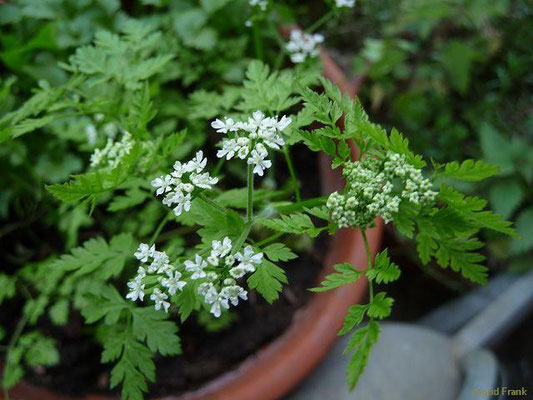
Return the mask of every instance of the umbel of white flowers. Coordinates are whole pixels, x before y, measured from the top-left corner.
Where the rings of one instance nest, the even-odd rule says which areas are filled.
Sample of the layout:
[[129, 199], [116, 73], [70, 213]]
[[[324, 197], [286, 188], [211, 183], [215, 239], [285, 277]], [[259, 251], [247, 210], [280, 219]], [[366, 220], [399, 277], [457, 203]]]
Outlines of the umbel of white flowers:
[[114, 169], [120, 162], [124, 156], [130, 152], [134, 145], [131, 133], [127, 131], [123, 131], [122, 137], [120, 141], [116, 141], [111, 138], [108, 138], [106, 145], [103, 149], [95, 149], [94, 153], [91, 155], [90, 162], [90, 167], [99, 167], [106, 166]]
[[185, 287], [188, 282], [195, 281], [201, 282], [198, 286], [198, 294], [203, 297], [211, 312], [216, 318], [220, 317], [223, 309], [229, 309], [230, 303], [234, 306], [238, 305], [239, 299], [247, 300], [247, 291], [237, 284], [236, 280], [255, 271], [257, 265], [261, 264], [263, 257], [263, 253], [256, 253], [251, 246], [247, 246], [241, 251], [232, 254], [233, 245], [230, 238], [226, 237], [221, 240], [212, 240], [207, 259], [196, 253], [192, 260], [186, 260], [183, 264], [184, 268], [180, 271], [174, 266], [170, 264], [168, 255], [163, 251], [157, 251], [154, 245], [141, 243], [134, 255], [143, 264], [139, 268], [135, 277], [128, 284], [130, 291], [125, 297], [131, 300], [144, 300], [146, 285], [145, 281], [148, 275], [155, 276], [158, 283], [151, 288], [150, 300], [154, 301], [155, 310], [163, 308], [166, 313], [170, 306], [170, 297]]
[[140, 262], [146, 264], [150, 262], [149, 266], [141, 265], [138, 269], [137, 274], [134, 279], [127, 283], [130, 291], [125, 297], [133, 301], [139, 300], [143, 302], [145, 293], [145, 285], [144, 280], [148, 274], [157, 276], [160, 287], [154, 287], [150, 299], [154, 302], [156, 311], [162, 308], [167, 312], [170, 306], [169, 297], [182, 290], [187, 283], [179, 279], [183, 276], [175, 266], [171, 265], [167, 253], [163, 251], [157, 251], [154, 245], [150, 246], [144, 243], [141, 243], [134, 255]]
[[227, 134], [229, 137], [222, 140], [222, 147], [217, 153], [217, 157], [229, 160], [235, 156], [241, 159], [246, 159], [249, 165], [254, 165], [253, 173], [263, 177], [264, 170], [271, 167], [272, 163], [268, 158], [268, 148], [273, 149], [280, 149], [285, 143], [282, 133], [292, 121], [291, 118], [284, 116], [280, 119], [277, 117], [267, 117], [259, 110], [253, 113], [246, 122], [236, 121], [225, 116], [223, 120], [217, 119], [210, 124], [219, 133]]
[[286, 49], [290, 54], [291, 61], [294, 63], [302, 63], [308, 58], [315, 58], [318, 54], [318, 45], [324, 41], [324, 37], [320, 34], [309, 34], [297, 29], [293, 29], [290, 34], [290, 40], [286, 45]]
[[368, 156], [359, 161], [348, 163], [344, 168], [343, 174], [346, 178], [347, 183], [343, 194], [335, 192], [330, 195], [327, 202], [333, 220], [341, 227], [358, 227], [362, 229], [372, 226], [375, 218], [380, 215], [387, 223], [393, 220], [393, 215], [399, 211], [400, 202], [406, 201], [416, 204], [426, 204], [433, 201], [438, 193], [432, 190], [431, 181], [423, 177], [421, 170], [408, 163], [405, 156], [389, 151], [382, 158]]
[[163, 204], [172, 208], [176, 216], [181, 215], [183, 211], [189, 211], [191, 206], [191, 194], [195, 188], [209, 189], [218, 182], [218, 178], [210, 176], [209, 172], [203, 172], [208, 160], [203, 157], [203, 151], [198, 151], [193, 159], [184, 164], [179, 161], [175, 162], [173, 172], [155, 179], [150, 183], [156, 190], [156, 196], [165, 194]]

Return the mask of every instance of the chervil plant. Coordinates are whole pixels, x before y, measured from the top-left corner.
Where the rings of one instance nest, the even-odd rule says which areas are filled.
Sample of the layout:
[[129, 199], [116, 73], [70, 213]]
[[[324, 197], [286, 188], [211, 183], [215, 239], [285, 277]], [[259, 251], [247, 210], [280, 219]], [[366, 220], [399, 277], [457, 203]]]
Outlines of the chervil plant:
[[[172, 356], [182, 352], [178, 326], [188, 318], [222, 320], [254, 291], [273, 304], [285, 285], [291, 285], [281, 264], [298, 257], [294, 237], [333, 234], [343, 228], [360, 228], [366, 248], [368, 266], [339, 264], [315, 291], [330, 290], [363, 278], [369, 280], [369, 302], [351, 306], [340, 334], [354, 331], [347, 351], [352, 353], [348, 374], [349, 385], [353, 388], [362, 372], [373, 344], [378, 340], [380, 320], [389, 316], [394, 299], [374, 286], [399, 279], [401, 271], [384, 250], [372, 259], [365, 234], [378, 218], [394, 225], [403, 235], [415, 239], [421, 260], [426, 263], [434, 258], [442, 268], [450, 268], [477, 283], [485, 282], [487, 274], [477, 235], [482, 228], [513, 234], [510, 224], [488, 210], [483, 199], [466, 196], [452, 186], [455, 180], [478, 181], [494, 175], [498, 169], [482, 161], [470, 160], [430, 165], [410, 150], [408, 140], [396, 130], [388, 131], [370, 121], [358, 100], [352, 100], [329, 81], [318, 78], [317, 47], [325, 38], [314, 32], [321, 24], [355, 6], [353, 1], [330, 1], [331, 11], [307, 31], [293, 30], [286, 41], [278, 32], [274, 1], [245, 1], [249, 15], [231, 29], [250, 30], [255, 60], [243, 56], [247, 35], [218, 41], [229, 28], [214, 16], [219, 12], [234, 16], [233, 4], [223, 1], [168, 9], [171, 16], [189, 24], [187, 30], [163, 13], [145, 21], [126, 19], [116, 33], [100, 31], [92, 43], [79, 47], [61, 66], [67, 75], [62, 85], [52, 86], [44, 82], [31, 98], [0, 119], [0, 140], [16, 143], [40, 128], [60, 143], [75, 147], [80, 168], [64, 183], [45, 180], [47, 192], [60, 202], [61, 229], [76, 238], [59, 258], [52, 253], [9, 274], [0, 274], [0, 301], [22, 294], [24, 309], [7, 342], [3, 383], [5, 393], [23, 377], [25, 367], [56, 365], [60, 359], [55, 341], [36, 326], [44, 317], [61, 328], [78, 312], [84, 318], [86, 340], [96, 340], [102, 347], [101, 363], [111, 364], [110, 388], [121, 386], [123, 399], [141, 399], [155, 377], [155, 355]], [[307, 167], [293, 162], [293, 153], [304, 148], [330, 156], [332, 169], [340, 169], [345, 179], [345, 189], [323, 197], [305, 197], [298, 173]], [[199, 88], [186, 96], [170, 84], [177, 80], [184, 87], [195, 82]], [[92, 226], [97, 232], [76, 246], [81, 226]], [[210, 85], [209, 76], [215, 71], [225, 85]], [[225, 48], [228, 52], [214, 65], [204, 65]], [[287, 171], [287, 182], [280, 182], [275, 169]], [[287, 54], [294, 65], [285, 69], [280, 68]], [[240, 65], [246, 65], [243, 77], [234, 79]], [[217, 32], [206, 23], [210, 20], [222, 25]], [[359, 151], [356, 158], [351, 150], [354, 143]], [[263, 31], [276, 41], [263, 40]], [[369, 323], [355, 330], [365, 320]]]

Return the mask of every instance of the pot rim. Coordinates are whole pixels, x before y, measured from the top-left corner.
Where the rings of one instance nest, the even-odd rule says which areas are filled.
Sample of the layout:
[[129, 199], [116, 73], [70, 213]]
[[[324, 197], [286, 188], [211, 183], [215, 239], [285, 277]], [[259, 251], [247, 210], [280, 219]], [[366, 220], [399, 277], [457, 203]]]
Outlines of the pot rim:
[[[348, 307], [361, 301], [366, 293], [367, 279], [360, 279], [353, 284], [340, 287], [334, 290], [314, 294], [308, 304], [296, 312], [288, 329], [274, 340], [240, 363], [236, 369], [220, 375], [196, 390], [178, 395], [165, 396], [158, 400], [270, 400], [281, 398], [295, 388], [314, 368], [324, 357], [337, 339], [337, 333], [342, 326]], [[342, 262], [348, 262], [363, 270], [367, 264], [365, 248], [360, 230], [342, 229], [332, 237], [320, 276], [321, 281], [326, 275], [334, 272], [333, 265]], [[320, 56], [324, 66], [324, 76], [338, 86], [342, 92], [354, 97], [363, 79], [350, 83], [340, 68], [325, 50], [320, 50]], [[48, 400], [65, 400], [74, 398], [53, 393], [49, 389], [36, 386], [23, 381], [9, 392], [14, 398]], [[330, 169], [330, 161], [321, 154], [320, 169], [323, 190], [329, 193], [342, 187], [342, 178], [338, 172]], [[379, 218], [375, 227], [367, 232], [371, 254], [375, 256], [381, 244], [383, 223]], [[113, 397], [97, 395], [87, 395], [81, 399], [90, 400], [108, 400]]]

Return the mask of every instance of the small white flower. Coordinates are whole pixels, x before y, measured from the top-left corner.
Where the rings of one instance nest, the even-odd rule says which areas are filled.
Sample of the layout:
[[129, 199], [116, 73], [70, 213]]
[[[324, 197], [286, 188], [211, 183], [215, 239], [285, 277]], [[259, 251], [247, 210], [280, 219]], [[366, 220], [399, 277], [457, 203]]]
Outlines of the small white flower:
[[205, 167], [207, 163], [207, 159], [203, 157], [203, 151], [198, 151], [195, 157], [187, 163], [186, 168], [188, 172], [191, 172], [196, 171], [196, 173], [198, 173], [202, 172]]
[[148, 273], [152, 273], [160, 271], [166, 271], [171, 268], [172, 268], [169, 264], [169, 258], [167, 254], [163, 251], [164, 252], [155, 251], [153, 256], [153, 260], [148, 269]]
[[349, 8], [353, 8], [355, 5], [356, 0], [335, 0], [335, 5], [340, 8], [345, 7]]
[[246, 274], [246, 270], [239, 266], [238, 266], [231, 268], [229, 271], [230, 275], [235, 279], [238, 279], [242, 277]]
[[265, 170], [271, 167], [273, 163], [269, 160], [265, 160], [263, 155], [258, 152], [259, 151], [253, 150], [249, 159], [248, 157], [247, 163], [250, 165], [254, 164], [253, 165], [255, 166], [253, 170], [254, 173], [260, 176], [263, 176]]
[[203, 260], [203, 259], [200, 255], [196, 254], [195, 256], [195, 260], [194, 262], [190, 260], [185, 261], [184, 266], [185, 264], [185, 270], [189, 272], [193, 272], [191, 279], [195, 280], [197, 279], [204, 278], [206, 275], [204, 269], [207, 265], [207, 262]]
[[240, 298], [244, 300], [247, 300], [247, 291], [246, 291], [241, 287], [237, 285], [230, 285], [232, 286], [227, 286], [222, 289], [220, 293], [221, 296], [231, 301], [231, 302], [233, 306], [237, 306]]
[[217, 119], [211, 123], [212, 128], [213, 128], [219, 133], [227, 133], [228, 131], [233, 132], [238, 130], [238, 126], [237, 125], [233, 120], [234, 119], [228, 118], [226, 117], [223, 122], [219, 119]]
[[214, 240], [211, 245], [212, 250], [211, 253], [212, 256], [220, 257], [224, 257], [230, 253], [231, 253], [232, 247], [232, 242], [230, 238], [228, 237], [224, 237], [222, 241]]
[[307, 57], [316, 57], [318, 54], [318, 50], [317, 46], [324, 41], [324, 37], [319, 34], [309, 34], [297, 29], [291, 30], [290, 40], [286, 46], [287, 51], [291, 54], [291, 61], [294, 63], [300, 63], [305, 61]]
[[161, 280], [161, 284], [162, 286], [167, 288], [170, 295], [174, 295], [175, 294], [177, 290], [182, 291], [184, 286], [186, 285], [186, 281], [180, 281], [179, 279], [183, 275], [177, 271], [175, 271], [174, 274], [170, 273], [168, 277], [169, 278], [162, 278]]
[[255, 272], [255, 265], [261, 264], [263, 256], [263, 253], [258, 253], [256, 254], [251, 246], [247, 246], [242, 253], [239, 252], [235, 254], [235, 258], [241, 263], [237, 266], [248, 272]]
[[200, 174], [191, 174], [190, 178], [193, 184], [198, 187], [206, 189], [212, 189], [212, 186], [216, 184], [218, 182], [218, 178], [214, 177], [211, 177], [207, 171], [206, 173]]
[[128, 282], [127, 286], [130, 288], [130, 292], [126, 295], [126, 298], [131, 300], [132, 301], [136, 301], [138, 298], [142, 302], [144, 298], [144, 292], [145, 284], [142, 284], [141, 280], [139, 279], [140, 280], [135, 279], [135, 280]]
[[218, 158], [221, 158], [226, 157], [227, 161], [234, 157], [239, 148], [235, 139], [225, 139], [222, 143], [222, 149], [218, 150], [217, 155]]
[[159, 288], [155, 288], [153, 292], [150, 297], [151, 300], [155, 302], [155, 309], [160, 310], [162, 306], [167, 313], [170, 306], [170, 303], [166, 301], [168, 299], [168, 295], [162, 292]]
[[200, 295], [205, 297], [209, 291], [210, 292], [214, 288], [213, 284], [210, 282], [204, 282], [199, 285], [197, 290]]
[[155, 245], [152, 245], [151, 248], [148, 244], [142, 243], [141, 243], [138, 248], [134, 255], [139, 261], [143, 262], [147, 262], [149, 258], [154, 256], [155, 252]]
[[152, 181], [151, 184], [152, 187], [157, 189], [156, 194], [157, 195], [161, 195], [161, 194], [169, 192], [171, 190], [171, 186], [173, 182], [173, 180], [172, 176], [167, 174], [166, 176], [157, 178]]

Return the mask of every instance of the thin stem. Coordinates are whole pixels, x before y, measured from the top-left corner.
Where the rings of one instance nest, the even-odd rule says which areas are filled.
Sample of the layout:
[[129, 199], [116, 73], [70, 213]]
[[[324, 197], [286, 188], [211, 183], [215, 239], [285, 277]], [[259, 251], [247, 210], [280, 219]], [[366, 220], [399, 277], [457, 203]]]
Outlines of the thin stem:
[[256, 248], [257, 247], [261, 247], [275, 240], [284, 235], [284, 232], [278, 232], [259, 242], [255, 243]]
[[288, 146], [284, 146], [283, 150], [288, 167], [291, 178], [293, 188], [297, 202], [301, 202], [301, 197], [300, 193], [299, 182], [297, 178], [295, 170], [291, 159], [289, 151]]
[[[370, 252], [369, 246], [365, 230], [361, 230], [365, 248], [367, 259], [367, 269], [369, 270], [373, 268], [373, 265], [372, 256]], [[370, 302], [374, 301], [373, 300], [374, 295], [373, 290], [373, 281], [369, 279], [369, 290]]]
[[312, 33], [322, 26], [324, 24], [330, 19], [334, 16], [335, 12], [332, 8], [330, 11], [325, 14], [305, 31], [308, 33]]
[[[8, 367], [10, 354], [18, 340], [28, 321], [28, 316], [24, 314], [18, 322], [14, 332], [7, 347], [5, 358], [4, 374]], [[9, 393], [7, 387], [3, 385], [4, 400], [9, 400], [10, 398]]]
[[220, 158], [215, 167], [212, 174], [213, 176], [217, 176], [222, 168], [226, 160], [223, 156], [222, 158]]
[[285, 46], [285, 42], [283, 38], [278, 29], [274, 23], [273, 20], [269, 19], [269, 25], [280, 48], [279, 54], [278, 55], [274, 63], [273, 68], [275, 71], [279, 70], [282, 64], [286, 54]]
[[260, 27], [259, 28], [258, 22], [256, 19], [253, 23], [252, 31], [253, 35], [254, 48], [255, 50], [256, 58], [260, 60], [263, 60], [263, 46]]
[[161, 232], [165, 225], [169, 222], [172, 217], [172, 213], [168, 213], [165, 217], [160, 223], [156, 229], [150, 241], [150, 245], [154, 244], [155, 242], [158, 238]]
[[246, 222], [250, 222], [252, 220], [253, 216], [253, 198], [254, 180], [253, 165], [249, 164], [251, 165], [248, 165], [247, 176], [247, 205], [246, 218]]

